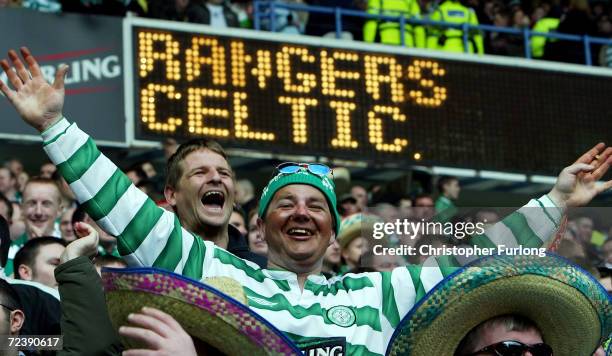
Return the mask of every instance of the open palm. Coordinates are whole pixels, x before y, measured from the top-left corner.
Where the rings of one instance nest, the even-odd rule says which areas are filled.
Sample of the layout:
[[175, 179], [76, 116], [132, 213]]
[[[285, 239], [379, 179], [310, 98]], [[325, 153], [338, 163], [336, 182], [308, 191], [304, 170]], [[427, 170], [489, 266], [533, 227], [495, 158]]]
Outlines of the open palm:
[[605, 175], [612, 163], [612, 147], [606, 147], [604, 143], [599, 143], [579, 158], [575, 163], [570, 166], [565, 168], [560, 174], [554, 187], [550, 194], [551, 199], [561, 207], [577, 207], [586, 205], [597, 195], [607, 190], [612, 188], [612, 180], [605, 182], [597, 182]]
[[14, 89], [14, 91], [0, 81], [0, 89], [16, 109], [20, 116], [29, 124], [38, 130], [43, 131], [61, 118], [64, 99], [64, 77], [68, 69], [64, 64], [56, 73], [55, 81], [52, 85], [46, 82], [36, 61], [27, 48], [21, 47], [21, 53], [25, 61], [28, 64], [29, 74], [22, 62], [13, 50], [9, 51], [9, 57], [13, 65], [12, 69], [7, 60], [0, 61], [0, 64], [7, 75], [7, 77]]

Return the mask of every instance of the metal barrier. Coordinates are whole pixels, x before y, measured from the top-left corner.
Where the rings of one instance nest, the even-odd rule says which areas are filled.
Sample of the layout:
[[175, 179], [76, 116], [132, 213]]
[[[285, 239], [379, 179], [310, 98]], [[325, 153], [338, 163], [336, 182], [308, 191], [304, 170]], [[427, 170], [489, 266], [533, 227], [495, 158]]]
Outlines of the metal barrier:
[[335, 28], [336, 38], [340, 38], [342, 31], [342, 16], [348, 16], [380, 20], [399, 23], [401, 46], [405, 45], [405, 30], [406, 24], [461, 29], [463, 33], [463, 46], [466, 54], [469, 50], [469, 31], [479, 31], [511, 34], [523, 37], [525, 58], [531, 59], [531, 37], [540, 36], [548, 38], [578, 42], [582, 42], [585, 56], [585, 64], [589, 66], [593, 65], [591, 49], [592, 44], [612, 45], [612, 39], [593, 37], [586, 35], [582, 36], [566, 34], [555, 32], [544, 33], [531, 31], [529, 28], [519, 29], [486, 25], [455, 24], [425, 19], [407, 18], [403, 15], [393, 16], [378, 14], [372, 14], [362, 11], [333, 7], [329, 7], [295, 4], [288, 4], [275, 1], [254, 0], [254, 27], [257, 31], [262, 29], [262, 19], [267, 19], [270, 31], [276, 32], [276, 10], [281, 9], [326, 14], [333, 14], [335, 19]]

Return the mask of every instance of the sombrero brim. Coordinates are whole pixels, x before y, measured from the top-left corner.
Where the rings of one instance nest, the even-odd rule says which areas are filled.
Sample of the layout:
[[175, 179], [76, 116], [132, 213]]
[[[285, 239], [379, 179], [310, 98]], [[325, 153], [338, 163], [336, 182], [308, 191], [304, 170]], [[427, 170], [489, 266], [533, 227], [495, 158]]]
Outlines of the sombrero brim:
[[544, 341], [553, 347], [555, 356], [591, 355], [612, 330], [612, 307], [607, 293], [592, 276], [563, 258], [551, 254], [545, 257], [529, 256], [495, 256], [483, 258], [461, 269], [441, 282], [422, 299], [400, 323], [393, 336], [387, 350], [388, 355], [436, 356], [453, 356], [461, 340], [477, 325], [496, 316], [515, 314], [530, 318], [543, 333]]
[[[151, 268], [112, 269], [104, 268], [102, 275], [109, 314], [115, 329], [128, 324], [127, 317], [130, 313], [138, 312], [145, 306], [157, 308], [173, 316], [189, 334], [214, 347], [225, 354], [232, 355], [243, 354], [247, 352], [251, 355], [300, 355], [300, 350], [283, 333], [246, 306], [233, 298], [210, 286], [167, 271]], [[140, 347], [127, 339], [121, 339], [125, 347]]]

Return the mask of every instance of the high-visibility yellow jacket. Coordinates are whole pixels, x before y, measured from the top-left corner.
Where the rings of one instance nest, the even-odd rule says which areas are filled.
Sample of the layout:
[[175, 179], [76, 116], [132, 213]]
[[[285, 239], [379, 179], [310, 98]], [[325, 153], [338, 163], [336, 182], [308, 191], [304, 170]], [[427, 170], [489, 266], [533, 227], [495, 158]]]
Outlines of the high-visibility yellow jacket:
[[[446, 28], [435, 26], [428, 28], [427, 48], [435, 49], [453, 52], [464, 52], [463, 34], [463, 30], [455, 28]], [[434, 21], [440, 21], [455, 24], [462, 24], [467, 23], [471, 25], [478, 25], [479, 23], [475, 12], [471, 9], [462, 5], [459, 1], [446, 0], [430, 15], [430, 19]], [[468, 53], [484, 54], [484, 47], [482, 35], [479, 31], [472, 30], [468, 35], [469, 43]]]
[[[417, 0], [368, 0], [368, 13], [377, 15], [396, 16], [404, 15], [406, 19], [412, 18], [417, 19], [421, 19], [421, 11]], [[375, 42], [378, 34], [379, 36], [379, 42], [386, 44], [401, 44], [401, 37], [399, 20], [395, 22], [375, 19], [367, 20], [364, 26], [364, 41], [369, 42]], [[406, 22], [404, 38], [406, 46], [424, 48], [425, 46], [425, 29], [421, 26], [415, 26], [411, 25]]]
[[[560, 19], [558, 18], [544, 17], [537, 21], [532, 30], [532, 31], [536, 32], [545, 33], [556, 30], [559, 25]], [[531, 39], [531, 54], [533, 58], [539, 58], [543, 57], [545, 47], [547, 40], [552, 42], [557, 39], [549, 39], [543, 36], [533, 36]]]

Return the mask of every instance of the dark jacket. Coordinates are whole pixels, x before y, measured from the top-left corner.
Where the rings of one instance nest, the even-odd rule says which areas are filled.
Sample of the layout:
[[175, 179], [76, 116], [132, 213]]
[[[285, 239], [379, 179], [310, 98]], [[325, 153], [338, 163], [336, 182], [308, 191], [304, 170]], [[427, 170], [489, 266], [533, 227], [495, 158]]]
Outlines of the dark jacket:
[[228, 232], [229, 238], [228, 242], [227, 251], [243, 259], [245, 259], [257, 264], [262, 268], [267, 268], [267, 258], [263, 256], [254, 253], [250, 251], [248, 245], [246, 237], [241, 235], [237, 228], [229, 224], [228, 228]]
[[[183, 13], [178, 13], [174, 7], [166, 5], [167, 7], [162, 11], [163, 15], [161, 15], [162, 18], [170, 20], [194, 23], [207, 24], [207, 25], [211, 23], [210, 12], [208, 8], [203, 1], [194, 1], [192, 0]], [[239, 27], [239, 22], [237, 14], [233, 12], [227, 4], [223, 3], [221, 6], [223, 7], [223, 13], [228, 27]], [[173, 4], [173, 1], [168, 3]]]
[[92, 262], [86, 256], [81, 256], [58, 266], [55, 270], [55, 276], [58, 283], [62, 310], [61, 326], [64, 337], [63, 342], [63, 350], [57, 353], [62, 356], [71, 355], [120, 355], [122, 348], [117, 335], [111, 323], [107, 308], [101, 280]]

